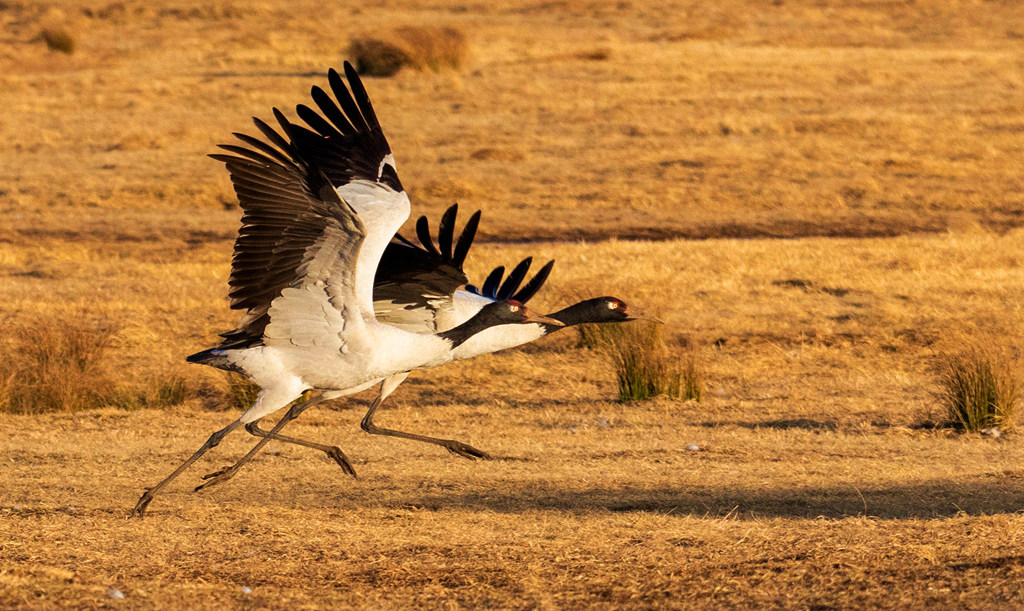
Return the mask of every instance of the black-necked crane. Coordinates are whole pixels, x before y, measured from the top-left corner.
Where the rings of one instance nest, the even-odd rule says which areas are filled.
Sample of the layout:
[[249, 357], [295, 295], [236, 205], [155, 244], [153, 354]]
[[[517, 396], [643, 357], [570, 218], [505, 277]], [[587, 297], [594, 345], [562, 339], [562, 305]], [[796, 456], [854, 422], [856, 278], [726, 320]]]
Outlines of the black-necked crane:
[[[549, 260], [524, 286], [533, 259], [528, 257], [515, 266], [506, 278], [504, 266], [496, 267], [479, 287], [467, 284], [469, 280], [463, 266], [480, 221], [479, 211], [471, 217], [456, 241], [454, 235], [458, 206], [453, 204], [442, 216], [435, 246], [426, 216], [419, 217], [416, 227], [419, 245], [399, 235], [384, 251], [374, 284], [374, 310], [379, 321], [416, 333], [443, 332], [466, 322], [488, 305], [510, 299], [525, 304], [538, 292], [548, 278], [554, 262]], [[565, 327], [591, 323], [625, 322], [647, 317], [631, 314], [623, 301], [614, 297], [601, 297], [581, 301], [547, 316], [557, 323], [547, 321], [493, 326], [478, 333], [454, 349], [452, 356], [454, 360], [468, 359], [526, 344]], [[377, 396], [362, 422], [362, 428], [372, 434], [394, 435], [434, 443], [436, 439], [381, 429], [372, 422], [373, 415], [383, 402], [408, 376], [410, 372], [401, 372], [383, 380]], [[356, 475], [350, 465], [338, 459], [345, 454], [338, 448], [278, 434], [275, 439], [320, 450], [335, 460], [351, 475]], [[464, 443], [445, 441], [442, 445], [454, 454], [468, 458], [489, 458], [488, 454]], [[262, 437], [269, 435], [254, 422], [246, 426], [250, 433]]]
[[[479, 211], [473, 215], [457, 241], [457, 248], [451, 249], [458, 206], [452, 206], [444, 214], [439, 225], [438, 246], [434, 245], [426, 216], [421, 216], [416, 224], [419, 246], [400, 236], [385, 251], [374, 287], [374, 307], [379, 320], [418, 333], [435, 333], [462, 324], [489, 305], [509, 298], [526, 304], [539, 290], [550, 274], [554, 261], [550, 261], [528, 282], [520, 288], [529, 271], [533, 258], [523, 259], [505, 278], [503, 265], [493, 269], [479, 288], [468, 284], [468, 278], [462, 267], [479, 221]], [[581, 301], [547, 316], [557, 323], [541, 322], [513, 325], [496, 325], [480, 332], [453, 350], [453, 360], [464, 360], [530, 343], [567, 326], [591, 323], [624, 322], [644, 317], [630, 313], [626, 303], [616, 297], [601, 297]], [[370, 417], [380, 405], [408, 376], [410, 372], [402, 372], [385, 379], [368, 413]], [[469, 458], [487, 458], [486, 452], [469, 447], [467, 452], [454, 452]], [[375, 433], [373, 422], [364, 418], [363, 429]]]
[[[360, 391], [383, 379], [415, 369], [440, 365], [452, 359], [455, 348], [490, 326], [531, 322], [561, 325], [557, 320], [533, 314], [516, 301], [499, 301], [486, 305], [467, 321], [441, 333], [414, 333], [376, 320], [372, 298], [375, 274], [384, 250], [410, 214], [410, 204], [397, 175], [391, 152], [364, 88], [351, 65], [344, 64], [351, 94], [334, 70], [330, 75], [331, 86], [344, 112], [328, 116], [334, 125], [331, 137], [305, 143], [301, 151], [260, 120], [256, 123], [269, 142], [241, 134], [237, 137], [249, 147], [226, 145], [227, 154], [212, 155], [226, 165], [244, 214], [235, 244], [230, 281], [231, 308], [246, 310], [240, 322], [217, 347], [194, 355], [189, 360], [241, 372], [262, 388], [254, 404], [235, 421], [213, 434], [197, 451], [160, 483], [146, 490], [132, 511], [141, 518], [156, 493], [231, 432], [291, 404], [309, 390], [319, 391], [318, 397], [295, 404], [248, 456], [252, 455], [290, 420], [315, 403]], [[315, 133], [293, 125], [275, 108], [274, 114], [293, 143]], [[206, 485], [231, 477], [235, 468], [225, 469]], [[306, 153], [314, 146], [323, 147], [315, 155]]]

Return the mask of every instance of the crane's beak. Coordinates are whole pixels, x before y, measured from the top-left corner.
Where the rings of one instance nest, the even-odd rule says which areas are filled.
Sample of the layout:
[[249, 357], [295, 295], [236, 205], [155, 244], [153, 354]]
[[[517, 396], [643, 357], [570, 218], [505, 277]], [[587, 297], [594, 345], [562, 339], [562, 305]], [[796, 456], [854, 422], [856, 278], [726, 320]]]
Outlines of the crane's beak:
[[528, 312], [526, 318], [526, 323], [531, 323], [547, 325], [557, 327], [561, 327], [565, 326], [563, 322], [551, 317], [531, 312]]
[[657, 324], [665, 324], [663, 320], [646, 314], [642, 312], [632, 311], [627, 314], [627, 321], [637, 320], [641, 320], [651, 322]]

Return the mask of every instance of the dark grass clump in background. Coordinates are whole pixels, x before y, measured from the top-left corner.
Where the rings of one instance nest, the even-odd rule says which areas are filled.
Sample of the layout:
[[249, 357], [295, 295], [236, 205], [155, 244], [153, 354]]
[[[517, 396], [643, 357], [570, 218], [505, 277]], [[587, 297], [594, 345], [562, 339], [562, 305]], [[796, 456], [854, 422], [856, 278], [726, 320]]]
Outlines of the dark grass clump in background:
[[660, 325], [640, 322], [618, 324], [582, 325], [578, 328], [579, 344], [584, 347], [605, 352], [612, 366], [618, 383], [618, 393], [620, 401], [648, 400], [660, 395], [676, 399], [701, 401], [703, 386], [702, 373], [692, 352], [679, 356], [671, 351], [664, 340]]
[[1012, 357], [997, 346], [976, 344], [956, 353], [944, 355], [939, 370], [940, 402], [945, 411], [946, 425], [965, 432], [978, 432], [988, 429], [1005, 429], [1013, 427], [1014, 415], [1020, 399], [1021, 380], [1017, 365]]
[[43, 28], [40, 33], [40, 36], [50, 50], [70, 55], [74, 53], [77, 45], [75, 36], [67, 27], [53, 25]]
[[405, 66], [420, 70], [438, 71], [444, 68], [459, 69], [463, 64], [468, 51], [468, 44], [463, 32], [451, 27], [407, 26], [394, 30], [391, 34], [380, 37], [362, 37], [352, 41], [349, 51], [358, 72], [366, 76], [387, 77], [395, 74]]

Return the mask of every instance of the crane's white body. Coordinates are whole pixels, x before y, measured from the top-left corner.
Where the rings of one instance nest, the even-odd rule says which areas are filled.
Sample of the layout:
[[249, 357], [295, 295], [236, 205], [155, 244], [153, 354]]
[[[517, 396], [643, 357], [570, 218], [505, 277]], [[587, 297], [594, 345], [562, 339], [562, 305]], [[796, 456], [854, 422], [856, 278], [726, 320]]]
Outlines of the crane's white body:
[[[336, 101], [317, 86], [310, 93], [323, 115], [302, 104], [295, 111], [310, 127], [293, 124], [276, 107], [273, 112], [285, 136], [258, 118], [253, 121], [266, 139], [235, 133], [241, 144], [218, 145], [230, 154], [211, 154], [226, 165], [243, 213], [232, 259], [229, 295], [233, 309], [246, 310], [235, 330], [222, 334], [221, 346], [188, 356], [187, 361], [244, 373], [262, 388], [256, 402], [235, 421], [213, 434], [194, 454], [163, 480], [143, 493], [132, 512], [141, 518], [155, 495], [229, 433], [241, 427], [264, 438], [236, 464], [212, 475], [197, 490], [227, 479], [286, 424], [315, 402], [357, 393], [381, 381], [381, 397], [389, 395], [413, 369], [437, 366], [456, 357], [454, 348], [488, 325], [511, 321], [561, 323], [530, 314], [516, 302], [490, 308], [472, 323], [456, 329], [491, 301], [465, 300], [450, 308], [449, 333], [440, 333], [431, 318], [431, 329], [407, 328], [378, 321], [373, 302], [375, 279], [386, 249], [410, 214], [410, 203], [395, 170], [395, 162], [367, 94], [352, 64], [344, 63], [347, 86], [337, 71], [329, 70], [327, 79]], [[367, 432], [430, 442], [467, 457], [487, 456], [466, 444], [379, 428], [372, 423], [375, 402], [361, 424]], [[321, 398], [295, 405], [269, 433], [260, 431], [254, 422], [292, 403], [310, 388], [321, 391]], [[451, 282], [415, 300], [430, 299], [444, 309], [455, 300], [446, 299], [465, 278], [460, 267], [446, 276]], [[296, 443], [322, 449], [354, 477], [355, 471], [341, 450], [292, 439]], [[401, 259], [396, 268], [389, 263], [392, 277], [415, 276], [423, 272]], [[471, 237], [455, 246], [461, 263]], [[451, 231], [441, 248], [451, 258]], [[495, 339], [507, 344], [514, 340], [503, 331]], [[454, 210], [442, 220], [450, 228]]]
[[350, 249], [350, 237], [342, 232], [326, 232], [307, 256], [301, 270], [303, 277], [299, 285], [284, 289], [273, 301], [269, 310], [270, 322], [265, 331], [262, 345], [223, 352], [229, 362], [250, 377], [262, 390], [253, 406], [240, 419], [248, 424], [286, 406], [308, 389], [327, 391], [332, 398], [359, 392], [390, 376], [421, 368], [438, 366], [453, 359], [452, 342], [431, 333], [414, 333], [378, 322], [373, 313], [373, 279], [381, 256], [388, 243], [409, 215], [410, 205], [406, 194], [371, 181], [354, 181], [335, 189], [340, 197], [350, 205], [364, 228], [365, 237]]

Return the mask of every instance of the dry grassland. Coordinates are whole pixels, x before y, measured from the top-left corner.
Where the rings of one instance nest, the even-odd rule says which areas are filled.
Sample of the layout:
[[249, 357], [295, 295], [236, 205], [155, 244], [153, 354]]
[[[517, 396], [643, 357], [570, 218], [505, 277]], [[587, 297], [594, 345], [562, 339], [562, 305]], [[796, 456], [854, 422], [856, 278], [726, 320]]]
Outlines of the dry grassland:
[[[107, 383], [145, 394], [170, 380], [184, 380], [188, 399], [167, 409], [113, 409], [0, 417], [0, 607], [270, 607], [555, 607], [748, 606], [797, 607], [1020, 606], [1024, 599], [1024, 446], [1013, 431], [997, 439], [930, 427], [941, 419], [936, 378], [941, 354], [977, 337], [1018, 352], [1024, 336], [1024, 78], [1024, 9], [1014, 2], [540, 2], [402, 2], [356, 8], [306, 0], [287, 2], [8, 1], [0, 3], [0, 304], [4, 351], [12, 355], [27, 325], [43, 318], [113, 330]], [[181, 361], [235, 322], [223, 296], [237, 214], [225, 172], [203, 156], [256, 113], [299, 102], [356, 37], [412, 25], [454, 27], [466, 34], [470, 50], [461, 68], [402, 72], [368, 84], [418, 213], [435, 215], [454, 200], [485, 213], [480, 245], [469, 254], [472, 275], [527, 255], [559, 261], [536, 306], [550, 310], [578, 297], [612, 293], [665, 319], [671, 345], [698, 354], [707, 384], [702, 402], [617, 403], [614, 373], [570, 331], [517, 351], [413, 375], [379, 418], [383, 425], [461, 439], [506, 459], [471, 463], [429, 446], [364, 435], [358, 428], [366, 396], [309, 411], [291, 432], [343, 447], [362, 477], [354, 482], [322, 455], [274, 443], [231, 482], [196, 495], [190, 487], [246, 450], [253, 438], [235, 433], [155, 501], [145, 521], [126, 518], [138, 495], [231, 418], [224, 375]], [[49, 50], [40, 32], [57, 26], [74, 35], [73, 54]]]

